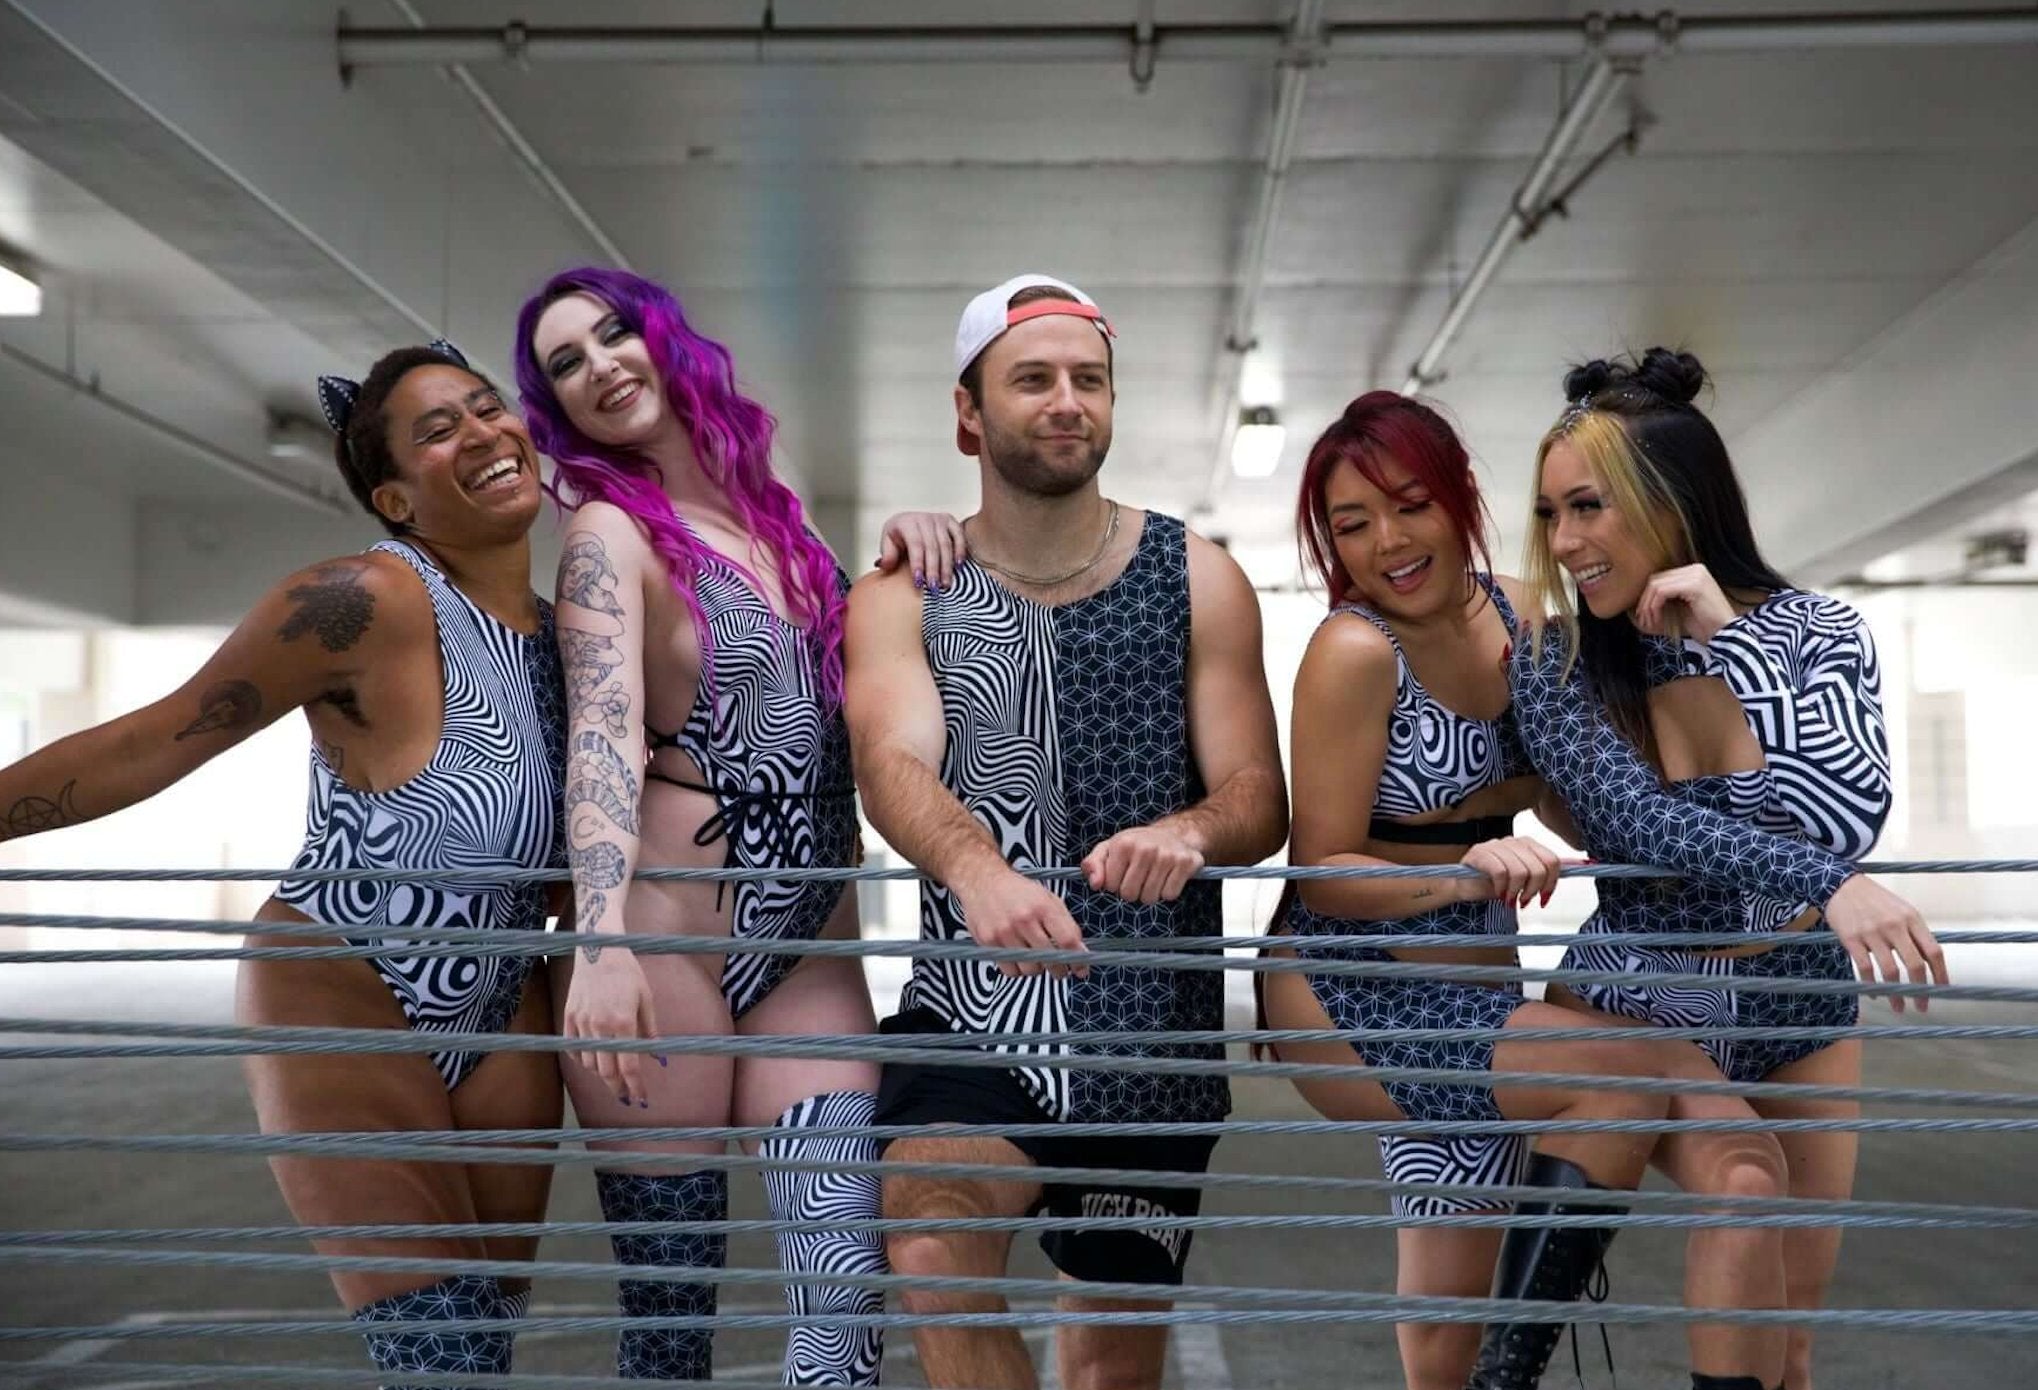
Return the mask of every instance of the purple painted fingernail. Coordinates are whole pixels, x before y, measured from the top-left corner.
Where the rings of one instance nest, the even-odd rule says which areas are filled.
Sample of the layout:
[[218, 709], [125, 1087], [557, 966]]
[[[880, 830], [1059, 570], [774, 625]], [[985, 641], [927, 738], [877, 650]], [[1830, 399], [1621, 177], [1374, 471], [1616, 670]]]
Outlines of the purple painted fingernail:
[[660, 1055], [655, 1055], [658, 1063], [662, 1068], [668, 1065], [668, 1060], [666, 1056]]

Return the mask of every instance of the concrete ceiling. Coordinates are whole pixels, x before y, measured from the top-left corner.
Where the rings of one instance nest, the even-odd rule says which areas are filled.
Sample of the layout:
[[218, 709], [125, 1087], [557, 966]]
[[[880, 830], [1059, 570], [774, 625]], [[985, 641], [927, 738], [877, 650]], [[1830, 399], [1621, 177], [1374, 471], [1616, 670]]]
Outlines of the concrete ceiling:
[[[600, 257], [596, 237], [527, 170], [461, 87], [430, 65], [363, 65], [343, 84], [330, 0], [0, 0], [0, 240], [43, 266], [49, 302], [40, 320], [0, 320], [0, 620], [219, 621], [283, 568], [373, 535], [340, 506], [329, 460], [271, 457], [264, 426], [278, 412], [315, 419], [310, 378], [441, 331], [502, 372], [516, 304], [552, 269]], [[966, 296], [1020, 269], [1051, 269], [1095, 293], [1120, 327], [1120, 404], [1110, 486], [1128, 500], [1184, 512], [1207, 502], [1238, 358], [1224, 347], [1282, 79], [1273, 60], [1170, 61], [1166, 43], [1146, 92], [1116, 63], [881, 63], [794, 66], [475, 62], [467, 72], [596, 229], [638, 269], [671, 282], [783, 424], [783, 463], [852, 565], [891, 509], [970, 506], [975, 470], [950, 445], [947, 344]], [[1638, 117], [1646, 123], [1636, 154], [1615, 154], [1506, 264], [1447, 356], [1435, 387], [1482, 460], [1508, 555], [1519, 533], [1532, 447], [1556, 411], [1562, 363], [1620, 347], [1679, 342], [1702, 354], [1775, 559], [1817, 579], [2006, 502], [2038, 450], [2038, 44], [1985, 45], [1676, 53], [1651, 59], [1582, 137], [1566, 177]], [[1309, 73], [1258, 306], [1256, 367], [1278, 383], [1289, 454], [1273, 480], [1227, 482], [1202, 520], [1270, 584], [1291, 577], [1294, 471], [1311, 435], [1361, 389], [1399, 384], [1520, 185], [1584, 65], [1546, 58], [1334, 59]], [[354, 25], [756, 25], [759, 3], [356, 2]], [[903, 0], [845, 5], [779, 2], [777, 25], [980, 26], [1011, 22], [1006, 6]], [[1578, 16], [1584, 4], [1328, 4], [1327, 23]], [[1268, 0], [1160, 0], [1158, 24], [1285, 24], [1293, 6]], [[1028, 24], [1132, 23], [1137, 0], [1031, 4]], [[1787, 4], [1728, 0], [1679, 9], [1685, 17], [1785, 14]], [[1857, 3], [1862, 13], [1961, 7]]]

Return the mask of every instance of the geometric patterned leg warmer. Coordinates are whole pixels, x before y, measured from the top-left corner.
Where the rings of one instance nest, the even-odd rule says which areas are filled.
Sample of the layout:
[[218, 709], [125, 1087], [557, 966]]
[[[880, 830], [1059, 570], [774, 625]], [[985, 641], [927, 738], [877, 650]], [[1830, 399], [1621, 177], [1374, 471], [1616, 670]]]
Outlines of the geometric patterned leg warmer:
[[[378, 1370], [398, 1372], [438, 1372], [504, 1374], [510, 1371], [513, 1336], [507, 1332], [430, 1333], [422, 1332], [387, 1333], [363, 1330], [371, 1359]], [[353, 1319], [362, 1324], [404, 1321], [492, 1319], [505, 1316], [501, 1291], [495, 1277], [452, 1276], [434, 1285], [381, 1299], [354, 1312]], [[401, 1386], [384, 1386], [382, 1390], [432, 1390], [428, 1385], [405, 1380]]]
[[[788, 1333], [783, 1379], [789, 1384], [870, 1386], [878, 1384], [882, 1350], [881, 1330], [875, 1327], [798, 1325]], [[764, 1170], [764, 1183], [771, 1212], [777, 1220], [860, 1222], [880, 1215], [880, 1178], [867, 1172]], [[819, 1231], [779, 1233], [780, 1267], [788, 1272], [881, 1274], [889, 1272], [880, 1236], [865, 1225]], [[789, 1108], [777, 1122], [780, 1128], [871, 1125], [875, 1114], [875, 1097], [867, 1092], [842, 1091], [811, 1097]], [[822, 1284], [789, 1284], [786, 1289], [788, 1309], [793, 1315], [876, 1314], [884, 1310], [881, 1290]], [[781, 1138], [767, 1140], [760, 1149], [764, 1156], [838, 1162], [866, 1162], [878, 1159], [878, 1143], [870, 1138]]]
[[[598, 1192], [604, 1219], [613, 1222], [721, 1221], [727, 1218], [727, 1174], [714, 1169], [679, 1175], [644, 1175], [616, 1172], [597, 1173]], [[617, 1373], [621, 1378], [708, 1380], [712, 1370], [712, 1332], [705, 1329], [624, 1330], [618, 1338]], [[719, 1231], [709, 1234], [615, 1235], [610, 1238], [618, 1262], [624, 1265], [719, 1267], [726, 1261], [726, 1234]], [[619, 1307], [625, 1317], [709, 1317], [716, 1312], [716, 1285], [626, 1279], [619, 1281]]]

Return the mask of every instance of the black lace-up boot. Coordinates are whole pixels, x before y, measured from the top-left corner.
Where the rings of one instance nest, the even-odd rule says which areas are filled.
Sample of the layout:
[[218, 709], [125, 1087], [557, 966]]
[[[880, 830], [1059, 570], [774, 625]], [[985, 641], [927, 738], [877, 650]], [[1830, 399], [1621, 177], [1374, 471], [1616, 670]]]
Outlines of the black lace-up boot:
[[[1493, 1297], [1574, 1302], [1586, 1294], [1615, 1235], [1615, 1228], [1569, 1226], [1553, 1228], [1522, 1227], [1508, 1230], [1498, 1260]], [[1514, 1322], [1489, 1325], [1466, 1390], [1534, 1390], [1562, 1334], [1562, 1324]], [[1604, 1191], [1573, 1163], [1536, 1152], [1530, 1158], [1525, 1181], [1532, 1186]], [[1517, 1209], [1523, 1215], [1613, 1214], [1622, 1208], [1588, 1202], [1556, 1201], [1524, 1201]]]

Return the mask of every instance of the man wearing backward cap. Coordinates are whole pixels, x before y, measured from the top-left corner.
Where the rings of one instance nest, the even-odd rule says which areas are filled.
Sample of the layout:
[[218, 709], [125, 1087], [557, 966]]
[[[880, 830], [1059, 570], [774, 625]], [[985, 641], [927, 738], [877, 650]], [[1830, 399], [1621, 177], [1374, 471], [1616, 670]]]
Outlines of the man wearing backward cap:
[[[903, 572], [865, 577], [849, 598], [846, 690], [859, 787], [872, 825], [927, 876], [920, 901], [923, 938], [1082, 952], [1089, 941], [1220, 934], [1219, 885], [1190, 877], [1207, 864], [1254, 863], [1283, 843], [1287, 809], [1253, 591], [1231, 557], [1172, 518], [1107, 500], [1096, 479], [1112, 438], [1112, 327], [1088, 295], [1049, 276], [1025, 275], [975, 297], [961, 315], [955, 349], [957, 448], [979, 461], [982, 506], [965, 524], [971, 554], [947, 589], [924, 589]], [[1140, 967], [1119, 950], [1097, 966], [918, 959], [887, 1034], [1054, 1034], [1222, 1028], [1222, 976]], [[886, 1066], [877, 1124], [1018, 1124], [1215, 1121], [1230, 1110], [1223, 1078], [1027, 1064], [1068, 1054], [1221, 1058], [1222, 1047], [997, 1043], [1011, 1067]], [[895, 1177], [885, 1183], [886, 1215], [1118, 1217], [1118, 1228], [1044, 1232], [1041, 1245], [1066, 1278], [1181, 1284], [1190, 1232], [1165, 1220], [1199, 1210], [1199, 1188], [1029, 1181], [1009, 1176], [976, 1181]], [[1207, 1169], [1214, 1138], [928, 1137], [892, 1141], [885, 1156], [903, 1162], [1168, 1170], [1193, 1178]], [[930, 1385], [1031, 1390], [1035, 1371], [1013, 1328], [923, 1327], [915, 1335]], [[1160, 1385], [1166, 1327], [1064, 1326], [1058, 1335], [1062, 1383], [1070, 1388]], [[1003, 1275], [1010, 1250], [1007, 1233], [895, 1234], [887, 1249], [896, 1272], [945, 1278]], [[903, 1296], [914, 1313], [1001, 1310], [1003, 1300], [924, 1289]], [[1080, 864], [1083, 881], [1040, 883], [1018, 870]], [[1143, 1309], [1168, 1305], [1065, 1297], [1074, 1310]]]

